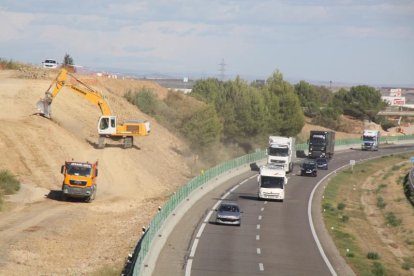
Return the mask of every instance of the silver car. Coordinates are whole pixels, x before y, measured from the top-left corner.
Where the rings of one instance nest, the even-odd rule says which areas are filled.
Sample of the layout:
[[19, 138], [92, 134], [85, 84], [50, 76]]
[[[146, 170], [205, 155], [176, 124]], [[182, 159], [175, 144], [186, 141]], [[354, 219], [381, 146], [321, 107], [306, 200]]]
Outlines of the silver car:
[[240, 226], [241, 224], [241, 214], [242, 212], [239, 207], [237, 203], [233, 202], [222, 202], [216, 211], [216, 224], [221, 224], [236, 225]]

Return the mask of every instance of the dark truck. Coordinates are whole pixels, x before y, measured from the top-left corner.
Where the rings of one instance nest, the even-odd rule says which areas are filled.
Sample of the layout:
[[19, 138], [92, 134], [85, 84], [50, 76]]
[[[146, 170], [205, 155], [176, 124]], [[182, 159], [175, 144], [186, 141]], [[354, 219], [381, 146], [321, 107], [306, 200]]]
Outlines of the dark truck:
[[313, 130], [311, 131], [310, 132], [310, 137], [308, 142], [309, 144], [308, 157], [311, 158], [318, 158], [323, 157], [331, 159], [334, 154], [335, 138], [335, 132], [331, 131], [319, 131]]

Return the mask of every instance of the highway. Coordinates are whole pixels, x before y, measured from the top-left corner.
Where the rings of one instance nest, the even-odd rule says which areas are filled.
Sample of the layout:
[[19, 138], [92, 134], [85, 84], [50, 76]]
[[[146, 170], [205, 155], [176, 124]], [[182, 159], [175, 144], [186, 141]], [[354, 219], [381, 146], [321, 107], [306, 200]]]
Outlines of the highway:
[[[214, 275], [347, 275], [342, 258], [334, 254], [335, 250], [328, 248], [321, 249], [316, 245], [320, 241], [322, 245], [329, 244], [330, 238], [325, 235], [317, 237], [312, 234], [309, 216], [310, 212], [308, 205], [312, 192], [321, 180], [329, 173], [350, 163], [350, 159], [358, 161], [376, 156], [414, 150], [414, 145], [396, 145], [381, 148], [378, 152], [363, 152], [358, 149], [336, 153], [330, 162], [328, 171], [319, 170], [317, 177], [298, 176], [299, 166], [295, 167], [289, 178], [284, 202], [262, 201], [257, 200], [257, 172], [248, 172], [231, 179], [213, 191], [207, 194], [192, 207], [172, 232], [158, 258], [153, 274], [157, 276], [166, 275], [206, 276]], [[214, 224], [215, 215], [214, 208], [223, 199], [238, 202], [243, 212], [242, 223], [240, 227]], [[319, 200], [314, 200], [312, 208], [320, 208]], [[319, 217], [319, 222], [315, 227], [322, 227]], [[320, 216], [320, 212], [311, 212], [315, 215]], [[324, 189], [320, 184], [319, 194]]]

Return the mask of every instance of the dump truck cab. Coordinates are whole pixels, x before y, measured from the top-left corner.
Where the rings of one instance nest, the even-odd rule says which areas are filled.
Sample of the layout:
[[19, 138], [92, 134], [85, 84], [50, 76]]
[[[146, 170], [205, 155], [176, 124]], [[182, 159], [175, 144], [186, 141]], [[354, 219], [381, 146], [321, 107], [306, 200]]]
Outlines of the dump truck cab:
[[68, 197], [77, 198], [83, 198], [87, 201], [90, 202], [95, 199], [96, 195], [97, 187], [98, 165], [97, 160], [95, 163], [83, 162], [67, 161], [61, 168], [61, 172], [64, 176], [62, 187], [62, 199], [67, 199]]

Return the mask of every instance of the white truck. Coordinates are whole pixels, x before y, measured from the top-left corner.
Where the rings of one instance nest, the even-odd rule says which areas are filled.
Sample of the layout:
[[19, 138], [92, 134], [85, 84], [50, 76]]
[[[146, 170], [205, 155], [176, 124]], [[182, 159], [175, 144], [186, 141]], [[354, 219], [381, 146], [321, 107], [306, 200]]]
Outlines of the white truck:
[[361, 150], [365, 150], [378, 151], [380, 140], [380, 131], [376, 130], [369, 130], [365, 129], [363, 132], [362, 139]]
[[275, 164], [266, 164], [260, 168], [260, 173], [257, 178], [258, 184], [258, 199], [270, 199], [283, 201], [285, 197], [285, 186], [288, 180], [286, 176], [286, 173], [283, 167]]
[[268, 158], [268, 164], [275, 164], [283, 166], [286, 173], [292, 172], [293, 168], [293, 154], [295, 151], [294, 146], [295, 148], [295, 137], [269, 136], [269, 143], [267, 152]]

